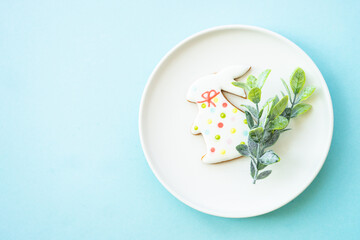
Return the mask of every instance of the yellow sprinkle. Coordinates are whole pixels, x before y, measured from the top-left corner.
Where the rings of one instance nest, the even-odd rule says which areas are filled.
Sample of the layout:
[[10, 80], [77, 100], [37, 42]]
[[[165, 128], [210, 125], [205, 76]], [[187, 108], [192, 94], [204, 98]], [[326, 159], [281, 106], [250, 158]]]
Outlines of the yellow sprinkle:
[[210, 119], [209, 118], [207, 122], [209, 123], [207, 124], [210, 124], [212, 123], [212, 120]]
[[236, 130], [235, 128], [231, 128], [230, 132], [233, 134], [237, 131]]
[[225, 150], [221, 150], [220, 154], [221, 153], [223, 155], [227, 152]]
[[240, 144], [245, 144], [245, 142], [241, 142]]
[[204, 102], [201, 106], [202, 108], [206, 108], [206, 104]]
[[215, 104], [216, 103], [218, 102], [218, 98], [216, 96], [214, 99]]
[[232, 109], [233, 113], [237, 113], [238, 109], [237, 108], [233, 108], [233, 111]]
[[198, 130], [198, 126], [194, 126], [194, 130]]
[[245, 124], [249, 123], [247, 121], [247, 119], [244, 119], [243, 123], [244, 121], [244, 125]]

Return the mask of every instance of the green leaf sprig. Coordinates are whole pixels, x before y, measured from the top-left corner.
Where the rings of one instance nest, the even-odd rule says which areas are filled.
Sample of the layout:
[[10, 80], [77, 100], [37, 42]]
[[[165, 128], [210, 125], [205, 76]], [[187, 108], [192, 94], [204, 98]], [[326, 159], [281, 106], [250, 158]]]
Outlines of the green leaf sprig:
[[292, 95], [286, 82], [282, 78], [281, 80], [288, 94], [290, 101], [291, 106], [285, 109], [283, 116], [290, 120], [290, 118], [294, 118], [300, 115], [305, 113], [311, 109], [311, 105], [303, 102], [309, 98], [313, 93], [316, 89], [313, 87], [304, 87], [306, 79], [305, 73], [302, 68], [297, 68], [292, 75], [290, 79], [290, 84], [293, 94]]
[[236, 146], [237, 151], [244, 156], [249, 156], [251, 160], [250, 167], [250, 173], [254, 184], [259, 180], [266, 178], [271, 174], [271, 170], [261, 171], [270, 165], [280, 161], [280, 157], [272, 150], [267, 149], [274, 145], [279, 138], [281, 133], [291, 130], [287, 127], [291, 119], [305, 113], [311, 109], [311, 105], [302, 102], [309, 98], [316, 89], [313, 87], [304, 87], [306, 79], [305, 73], [301, 68], [297, 68], [290, 78], [290, 85], [292, 92], [284, 80], [281, 79], [288, 95], [283, 94], [282, 100], [276, 96], [268, 100], [260, 110], [259, 104], [261, 99], [261, 90], [271, 70], [266, 70], [260, 74], [258, 78], [251, 75], [247, 78], [247, 83], [234, 82], [233, 85], [244, 89], [248, 94], [248, 99], [256, 106], [244, 105], [245, 109], [246, 122], [250, 130], [247, 145], [243, 143]]

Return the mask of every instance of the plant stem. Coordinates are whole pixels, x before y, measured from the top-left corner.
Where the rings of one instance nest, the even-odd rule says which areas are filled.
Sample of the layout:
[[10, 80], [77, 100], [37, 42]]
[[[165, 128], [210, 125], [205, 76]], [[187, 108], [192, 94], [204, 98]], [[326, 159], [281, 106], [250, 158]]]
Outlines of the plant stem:
[[253, 184], [256, 184], [258, 172], [257, 165], [256, 163], [255, 167], [256, 165], [255, 172], [253, 180]]
[[[258, 174], [258, 164], [259, 160], [258, 162], [260, 147], [260, 143], [257, 143], [257, 154], [255, 160], [254, 158], [255, 173], [253, 179], [253, 184], [256, 184], [256, 182]], [[257, 120], [257, 127], [261, 126], [260, 125], [260, 123], [259, 108], [258, 103], [256, 103], [257, 117], [258, 115]], [[255, 161], [256, 158], [256, 163]]]
[[253, 185], [254, 184], [255, 184], [257, 176], [258, 171], [257, 166], [256, 160], [252, 157], [254, 156], [250, 156], [251, 160], [251, 163], [254, 168]]
[[295, 104], [297, 94], [294, 94], [294, 96], [291, 107], [290, 116], [292, 113], [292, 111]]
[[257, 146], [257, 150], [256, 163], [255, 172], [253, 180], [253, 184], [255, 184], [257, 179], [258, 173], [258, 164], [259, 160], [257, 159], [259, 159], [260, 149], [260, 143], [258, 143]]
[[257, 119], [257, 127], [261, 126], [260, 125], [260, 119], [259, 112], [260, 114], [259, 110], [258, 103], [256, 104], [257, 116], [258, 116]]

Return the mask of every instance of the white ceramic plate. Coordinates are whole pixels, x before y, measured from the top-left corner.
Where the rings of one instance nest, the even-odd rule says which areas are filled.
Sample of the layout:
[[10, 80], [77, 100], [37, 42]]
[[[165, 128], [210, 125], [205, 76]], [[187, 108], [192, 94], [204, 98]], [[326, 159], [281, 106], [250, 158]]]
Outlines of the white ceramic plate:
[[[234, 25], [213, 28], [194, 35], [180, 43], [163, 58], [150, 77], [141, 101], [139, 120], [139, 129], [143, 150], [150, 166], [154, 173], [167, 190], [184, 203], [200, 211], [217, 216], [238, 218], [260, 215], [277, 209], [295, 198], [312, 182], [320, 170], [328, 154], [333, 132], [333, 110], [330, 96], [326, 83], [314, 62], [296, 45], [282, 36], [267, 30], [255, 27]], [[253, 186], [249, 172], [249, 159], [245, 157], [220, 164], [204, 164], [200, 159], [205, 153], [205, 144], [201, 135], [195, 136], [190, 133], [190, 128], [198, 110], [196, 105], [186, 101], [186, 95], [189, 87], [198, 77], [219, 71], [223, 67], [237, 64], [249, 64], [252, 68], [243, 78], [251, 74], [257, 75], [267, 68], [273, 69], [265, 85], [262, 100], [271, 96], [283, 89], [280, 78], [288, 79], [295, 68], [300, 67], [306, 71], [307, 84], [318, 88], [308, 102], [314, 107], [311, 111], [292, 121], [290, 126], [293, 130], [283, 134], [273, 149], [282, 159], [279, 163], [269, 166], [274, 172], [265, 180], [260, 180]], [[243, 99], [231, 95], [227, 95], [232, 103], [239, 105]]]

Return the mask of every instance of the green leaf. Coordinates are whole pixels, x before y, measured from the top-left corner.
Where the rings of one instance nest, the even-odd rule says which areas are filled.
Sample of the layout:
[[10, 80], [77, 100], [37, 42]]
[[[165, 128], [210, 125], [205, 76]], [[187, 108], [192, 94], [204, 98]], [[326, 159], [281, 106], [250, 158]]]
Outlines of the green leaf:
[[284, 80], [284, 79], [281, 78], [281, 80], [285, 88], [287, 93], [291, 100], [291, 94], [288, 86]]
[[277, 95], [276, 95], [273, 100], [272, 103], [273, 101], [273, 105], [276, 105], [279, 101], [279, 99]]
[[291, 118], [294, 118], [300, 115], [305, 113], [309, 110], [310, 110], [312, 106], [309, 104], [304, 103], [300, 103], [296, 105], [295, 106], [292, 111], [291, 116]]
[[251, 160], [250, 165], [250, 173], [252, 178], [254, 178], [255, 174], [255, 169], [254, 165], [253, 160]]
[[264, 71], [259, 75], [257, 83], [257, 87], [261, 89], [263, 86], [265, 82], [271, 71], [272, 70], [268, 69]]
[[267, 167], [268, 166], [260, 163], [258, 163], [258, 169], [259, 171]]
[[298, 94], [302, 89], [305, 83], [305, 81], [306, 79], [304, 70], [300, 68], [297, 68], [292, 75], [290, 81], [290, 85], [292, 89], [294, 94]]
[[272, 170], [268, 170], [263, 172], [262, 172], [258, 175], [257, 180], [259, 180], [263, 179], [267, 177], [271, 174]]
[[259, 158], [260, 163], [265, 165], [269, 165], [280, 161], [280, 160], [279, 156], [275, 154], [272, 150], [270, 150], [266, 152]]
[[249, 86], [245, 83], [241, 82], [235, 82], [237, 81], [231, 83], [233, 84], [233, 85], [237, 87], [243, 88], [244, 90], [249, 91], [250, 90]]
[[236, 150], [242, 155], [245, 156], [249, 156], [250, 154], [248, 147], [246, 144], [240, 144], [236, 146]]
[[265, 109], [261, 109], [259, 113], [258, 119], [259, 118], [261, 118], [263, 113], [263, 110]]
[[277, 95], [273, 98], [272, 104], [270, 109], [270, 113], [271, 111], [274, 107], [279, 101], [279, 99]]
[[313, 87], [307, 87], [303, 89], [298, 98], [299, 100], [299, 102], [304, 101], [310, 97], [313, 93], [315, 90], [315, 88]]
[[287, 106], [288, 102], [288, 96], [284, 96], [271, 110], [269, 116], [270, 121], [275, 119], [277, 117], [284, 111]]
[[263, 139], [263, 149], [264, 149], [273, 145], [274, 145], [279, 138], [280, 134], [280, 131], [265, 131]]
[[287, 131], [291, 130], [292, 129], [289, 128], [285, 129], [277, 130], [280, 134]]
[[248, 127], [251, 129], [254, 127], [254, 123], [253, 118], [249, 112], [247, 111], [245, 111], [246, 118]]
[[251, 75], [249, 75], [247, 79], [247, 85], [251, 88], [256, 87], [257, 80], [255, 76]]
[[288, 119], [289, 120], [291, 116], [291, 108], [287, 107], [280, 116], [282, 116]]
[[248, 95], [248, 99], [254, 103], [256, 104], [260, 102], [261, 98], [261, 92], [260, 88], [259, 88], [256, 87], [251, 89]]
[[250, 113], [251, 113], [253, 117], [257, 119], [258, 118], [258, 114], [256, 109], [253, 107], [249, 105], [240, 105], [248, 109]]
[[265, 129], [263, 137], [263, 143], [264, 143], [270, 139], [271, 137], [271, 135], [276, 131], [270, 131], [267, 129]]
[[249, 136], [253, 141], [258, 143], [259, 142], [261, 141], [264, 131], [262, 127], [257, 127], [259, 128], [256, 128], [252, 130], [249, 132]]
[[257, 154], [257, 145], [259, 144], [255, 143], [249, 136], [248, 141], [248, 148], [252, 156], [256, 156]]
[[278, 117], [274, 119], [275, 120], [269, 122], [269, 128], [270, 130], [274, 130], [283, 129], [287, 127], [288, 123], [289, 123], [287, 118], [280, 116], [278, 116]]
[[264, 105], [262, 109], [263, 109], [270, 104], [275, 100], [275, 97], [268, 99]]

